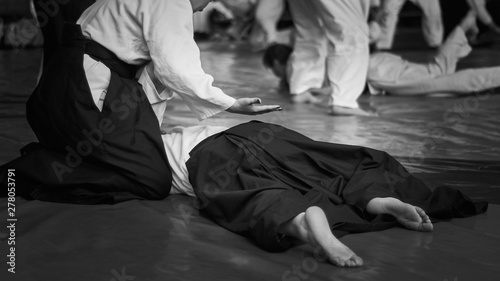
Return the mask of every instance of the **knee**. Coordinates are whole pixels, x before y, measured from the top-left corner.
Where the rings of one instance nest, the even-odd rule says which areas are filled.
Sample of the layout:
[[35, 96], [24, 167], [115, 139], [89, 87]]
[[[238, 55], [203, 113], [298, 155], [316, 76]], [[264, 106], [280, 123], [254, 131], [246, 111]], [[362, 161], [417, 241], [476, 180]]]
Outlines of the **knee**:
[[147, 189], [148, 197], [149, 200], [162, 200], [166, 198], [170, 193], [171, 189], [171, 183], [172, 185], [171, 179], [167, 180], [166, 179], [158, 182], [156, 185], [152, 186]]
[[148, 200], [162, 200], [166, 198], [170, 194], [172, 182], [171, 176], [165, 176], [165, 174], [162, 174], [157, 177], [150, 177], [147, 181], [142, 183], [142, 187], [140, 189], [141, 197]]

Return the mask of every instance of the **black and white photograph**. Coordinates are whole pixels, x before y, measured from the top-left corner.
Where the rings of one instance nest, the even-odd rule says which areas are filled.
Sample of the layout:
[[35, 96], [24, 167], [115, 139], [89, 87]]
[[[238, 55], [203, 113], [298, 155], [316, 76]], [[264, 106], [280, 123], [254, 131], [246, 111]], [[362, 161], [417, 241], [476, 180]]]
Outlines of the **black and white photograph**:
[[500, 275], [500, 0], [0, 0], [0, 281], [296, 281], [315, 280], [496, 281]]

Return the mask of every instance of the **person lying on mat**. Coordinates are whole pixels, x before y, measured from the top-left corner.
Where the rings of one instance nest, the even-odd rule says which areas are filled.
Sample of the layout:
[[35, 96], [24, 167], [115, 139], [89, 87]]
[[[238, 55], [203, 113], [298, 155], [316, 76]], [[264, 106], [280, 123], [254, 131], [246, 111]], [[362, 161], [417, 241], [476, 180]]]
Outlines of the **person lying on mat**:
[[[253, 121], [229, 128], [207, 126], [177, 127], [167, 134], [160, 136], [164, 150], [164, 157], [169, 160], [169, 170], [163, 176], [167, 182], [158, 192], [162, 194], [185, 194], [195, 197], [202, 211], [218, 224], [238, 234], [246, 236], [264, 250], [272, 252], [282, 252], [293, 246], [296, 238], [322, 250], [330, 262], [338, 266], [354, 267], [363, 265], [363, 260], [337, 239], [346, 234], [381, 230], [400, 225], [415, 231], [431, 231], [434, 227], [429, 217], [437, 220], [455, 217], [465, 217], [486, 212], [487, 202], [474, 203], [457, 189], [443, 186], [431, 191], [426, 184], [411, 174], [395, 159], [384, 152], [368, 148], [315, 141], [293, 131], [278, 125]], [[122, 171], [110, 169], [107, 165], [99, 165], [100, 169], [89, 169], [88, 164], [82, 163], [74, 168], [82, 171], [67, 174], [72, 177], [88, 171], [88, 176], [73, 181], [79, 185], [53, 184], [39, 184], [44, 180], [33, 181], [32, 175], [44, 178], [50, 177], [54, 163], [46, 161], [47, 157], [38, 157], [52, 152], [42, 147], [34, 147], [35, 152], [27, 151], [21, 158], [1, 166], [0, 181], [6, 183], [8, 169], [14, 168], [16, 172], [16, 191], [19, 196], [46, 201], [84, 204], [115, 203], [133, 199], [161, 199], [160, 197], [140, 198], [138, 182], [121, 178]], [[27, 161], [38, 168], [35, 172], [27, 171], [31, 166], [23, 166]], [[149, 174], [138, 174], [142, 181], [146, 181]], [[136, 158], [140, 161], [148, 155], [136, 154]], [[123, 188], [128, 185], [131, 192]], [[153, 168], [144, 165], [146, 170]], [[54, 161], [65, 161], [59, 158]]]
[[[457, 190], [444, 187], [431, 192], [425, 184], [408, 173], [396, 160], [385, 153], [367, 148], [317, 142], [277, 125], [255, 122], [246, 123], [227, 130], [209, 127], [183, 135], [175, 134], [161, 135], [156, 113], [143, 87], [155, 87], [147, 70], [161, 71], [154, 66], [154, 56], [147, 47], [152, 42], [142, 37], [143, 28], [134, 28], [139, 21], [131, 20], [122, 32], [138, 31], [128, 37], [134, 44], [118, 44], [98, 31], [116, 31], [111, 22], [122, 20], [144, 9], [154, 14], [163, 6], [168, 14], [157, 14], [160, 19], [171, 19], [173, 25], [182, 24], [178, 30], [169, 30], [176, 35], [190, 31], [192, 6], [185, 0], [140, 1], [124, 0], [97, 1], [81, 17], [82, 29], [75, 25], [66, 30], [66, 42], [47, 67], [39, 85], [30, 99], [27, 112], [28, 119], [41, 143], [25, 147], [22, 156], [0, 167], [0, 183], [7, 187], [7, 173], [11, 168], [16, 170], [16, 194], [38, 200], [83, 204], [116, 203], [134, 199], [160, 200], [173, 193], [184, 193], [196, 196], [203, 205], [203, 209], [214, 221], [236, 233], [248, 236], [266, 251], [284, 251], [292, 246], [293, 237], [323, 248], [332, 263], [341, 266], [360, 266], [363, 261], [337, 239], [343, 234], [379, 230], [400, 224], [414, 230], [431, 231], [432, 224], [427, 216], [438, 218], [473, 215], [485, 211], [487, 205], [475, 204]], [[128, 57], [131, 61], [123, 62], [111, 51], [84, 36], [86, 32], [102, 34], [89, 37], [117, 49], [130, 48], [142, 55]], [[143, 63], [149, 54], [153, 62], [143, 66], [141, 85], [135, 79], [136, 69], [130, 63]], [[179, 45], [194, 51], [191, 39], [165, 42], [178, 51]], [[166, 27], [150, 25], [149, 35], [153, 41], [164, 33]], [[190, 73], [188, 79], [211, 81], [196, 64], [198, 70]], [[113, 62], [110, 76], [101, 75], [109, 68], [89, 55]], [[261, 112], [254, 100], [242, 104], [253, 113]], [[111, 15], [128, 7], [136, 7], [120, 17]], [[93, 98], [92, 90], [104, 86], [99, 95], [105, 99]], [[198, 102], [211, 95], [200, 89]], [[179, 91], [191, 97], [195, 93], [180, 86]], [[100, 22], [109, 15], [113, 20]], [[169, 57], [177, 62], [180, 57]], [[208, 97], [208, 104], [215, 101]], [[7, 188], [0, 195], [6, 196]]]
[[265, 250], [272, 252], [284, 251], [293, 246], [293, 241], [297, 239], [323, 251], [330, 262], [337, 266], [354, 267], [363, 265], [363, 260], [337, 239], [346, 234], [381, 230], [400, 225], [411, 230], [429, 232], [433, 230], [433, 224], [430, 218], [445, 219], [475, 215], [487, 211], [487, 202], [474, 203], [458, 190], [448, 187], [439, 187], [432, 191], [420, 180], [411, 174], [396, 160], [387, 153], [369, 148], [314, 141], [296, 132], [274, 124], [253, 121], [229, 128], [206, 126], [176, 127], [169, 133], [162, 136], [171, 167], [173, 180], [171, 194], [186, 194], [197, 198], [200, 208], [218, 224], [234, 232], [248, 237]]
[[[493, 89], [500, 86], [500, 67], [478, 68], [456, 71], [456, 65], [460, 59], [467, 56], [471, 51], [465, 32], [469, 23], [465, 22], [454, 30], [440, 48], [432, 61], [428, 63], [417, 63], [408, 61], [396, 55], [385, 52], [376, 52], [371, 54], [367, 80], [368, 87], [372, 94], [410, 95], [461, 95]], [[286, 88], [288, 59], [292, 49], [284, 45], [275, 45], [269, 47], [263, 57], [263, 62], [266, 67], [271, 69], [276, 76], [281, 79], [282, 88]], [[327, 87], [318, 89], [310, 89], [311, 94], [317, 96], [327, 94], [331, 90]]]

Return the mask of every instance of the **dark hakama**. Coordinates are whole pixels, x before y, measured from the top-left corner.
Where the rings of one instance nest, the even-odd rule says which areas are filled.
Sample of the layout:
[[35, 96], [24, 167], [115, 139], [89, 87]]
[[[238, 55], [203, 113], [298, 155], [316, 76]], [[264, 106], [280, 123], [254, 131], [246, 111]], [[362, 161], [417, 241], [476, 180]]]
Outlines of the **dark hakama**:
[[[127, 65], [117, 59], [115, 55], [94, 42], [90, 42], [84, 38], [79, 25], [66, 25], [63, 46], [52, 59], [46, 68], [40, 82], [27, 103], [27, 115], [29, 123], [40, 142], [24, 148], [24, 155], [0, 167], [0, 182], [6, 182], [7, 178], [6, 173], [7, 169], [16, 169], [16, 186], [18, 195], [40, 200], [88, 204], [103, 203], [113, 203], [133, 199], [163, 199], [169, 194], [171, 185], [171, 173], [164, 147], [158, 122], [149, 102], [141, 86], [135, 79], [135, 74], [138, 67]], [[102, 112], [98, 109], [93, 100], [83, 67], [84, 52], [107, 65], [111, 70], [111, 78]]]
[[44, 40], [43, 51], [44, 49], [44, 66], [47, 65], [50, 60], [57, 52], [62, 42], [62, 34], [65, 22], [76, 23], [79, 18], [85, 10], [93, 4], [96, 0], [68, 0], [61, 4], [60, 4], [53, 0], [37, 0], [33, 2]]
[[298, 133], [277, 125], [258, 122], [254, 121], [234, 127], [206, 139], [191, 151], [191, 157], [187, 164], [191, 181], [202, 209], [220, 225], [232, 231], [252, 238], [259, 246], [269, 251], [282, 251], [291, 246], [287, 239], [279, 239], [278, 227], [311, 206], [319, 206], [324, 210], [334, 234], [338, 236], [349, 233], [364, 232], [386, 229], [396, 225], [395, 218], [386, 215], [374, 216], [366, 213], [365, 209], [368, 202], [375, 197], [394, 197], [408, 203], [422, 207], [432, 218], [445, 219], [453, 217], [463, 217], [485, 212], [487, 208], [487, 202], [474, 203], [459, 191], [448, 187], [439, 187], [433, 192], [420, 180], [412, 175], [396, 160], [387, 153], [367, 148], [314, 141]]

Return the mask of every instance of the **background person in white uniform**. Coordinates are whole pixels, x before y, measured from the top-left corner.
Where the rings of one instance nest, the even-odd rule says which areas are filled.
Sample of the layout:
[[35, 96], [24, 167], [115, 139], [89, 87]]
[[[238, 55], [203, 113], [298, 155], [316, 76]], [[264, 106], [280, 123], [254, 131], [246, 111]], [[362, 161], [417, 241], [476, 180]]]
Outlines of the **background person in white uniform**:
[[285, 10], [285, 0], [259, 0], [256, 7], [255, 16], [256, 23], [261, 27], [265, 35], [265, 39], [264, 41], [266, 46], [275, 42], [278, 42], [278, 35], [277, 26], [280, 19]]
[[[200, 52], [193, 38], [193, 12], [203, 10], [212, 0], [153, 0], [147, 1], [125, 0], [100, 0], [85, 11], [78, 21], [82, 28], [84, 36], [99, 43], [118, 56], [122, 61], [134, 65], [147, 65], [140, 73], [139, 81], [143, 86], [149, 100], [161, 125], [166, 107], [166, 101], [171, 98], [175, 92], [184, 100], [199, 120], [207, 118], [225, 110], [235, 113], [248, 114], [260, 114], [280, 109], [280, 106], [272, 106], [260, 105], [260, 98], [242, 98], [237, 100], [224, 94], [222, 90], [212, 85], [213, 77], [205, 73], [201, 66]], [[84, 61], [84, 67], [91, 89], [94, 101], [101, 109], [111, 74], [108, 68], [85, 54]]]
[[449, 36], [436, 55], [430, 63], [417, 63], [406, 60], [399, 56], [383, 52], [372, 54], [370, 58], [370, 66], [368, 74], [368, 83], [371, 94], [387, 93], [394, 95], [434, 95], [451, 94], [460, 95], [483, 91], [495, 88], [500, 86], [500, 67], [496, 67], [478, 68], [456, 71], [456, 67], [459, 60], [467, 56], [472, 50], [469, 44], [463, 27], [459, 26]]
[[289, 6], [296, 29], [297, 34], [290, 65], [289, 76], [290, 92], [292, 96], [292, 101], [299, 103], [312, 102], [319, 102], [308, 90], [312, 88], [321, 88], [326, 74], [332, 90], [331, 113], [335, 115], [370, 115], [370, 113], [360, 109], [357, 100], [364, 90], [369, 58], [369, 45], [367, 20], [370, 7], [370, 0], [339, 0], [335, 1], [323, 0], [288, 0]]
[[[444, 29], [442, 21], [441, 7], [439, 1], [440, 0], [409, 0], [422, 10], [422, 31], [427, 44], [431, 47], [437, 47], [442, 44], [444, 33]], [[407, 0], [382, 0], [380, 4], [380, 12], [384, 14], [383, 16], [384, 20], [380, 23], [381, 31], [381, 35], [376, 44], [377, 48], [381, 50], [385, 50], [392, 49], [400, 12]]]
[[[386, 52], [371, 53], [367, 81], [371, 94], [378, 94], [385, 93], [396, 95], [432, 95], [451, 94], [460, 95], [483, 91], [500, 87], [500, 67], [476, 68], [456, 71], [457, 64], [460, 59], [467, 56], [472, 50], [465, 35], [468, 22], [461, 26], [457, 28], [447, 39], [431, 62], [427, 63], [419, 63], [408, 61], [397, 55]], [[274, 74], [282, 80], [286, 78], [286, 67], [288, 58], [287, 54], [291, 52], [290, 47], [282, 45], [275, 45], [268, 48], [264, 56], [264, 65], [272, 69]], [[332, 89], [322, 88], [308, 90], [313, 93], [324, 94]]]

